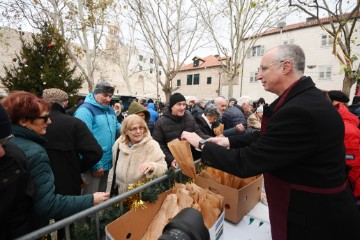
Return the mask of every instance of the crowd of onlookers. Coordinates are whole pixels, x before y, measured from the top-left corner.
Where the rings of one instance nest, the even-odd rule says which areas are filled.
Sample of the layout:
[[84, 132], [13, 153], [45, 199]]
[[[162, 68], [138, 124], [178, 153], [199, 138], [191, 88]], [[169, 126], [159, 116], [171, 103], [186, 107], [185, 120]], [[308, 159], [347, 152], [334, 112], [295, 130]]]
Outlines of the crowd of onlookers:
[[[58, 220], [95, 205], [109, 198], [109, 191], [116, 186], [118, 195], [125, 191], [128, 185], [145, 178], [150, 178], [164, 174], [168, 168], [178, 168], [177, 161], [171, 153], [167, 145], [170, 141], [181, 138], [182, 131], [193, 132], [205, 139], [212, 137], [227, 137], [237, 135], [245, 135], [250, 132], [260, 131], [264, 107], [268, 105], [263, 98], [254, 101], [246, 95], [238, 99], [219, 96], [209, 101], [203, 98], [187, 101], [181, 93], [172, 94], [166, 106], [152, 100], [135, 99], [126, 110], [119, 101], [110, 106], [113, 89], [107, 82], [100, 82], [92, 93], [78, 103], [76, 109], [67, 108], [68, 95], [60, 89], [45, 89], [41, 98], [27, 92], [19, 91], [10, 94], [0, 102], [4, 108], [1, 113], [1, 143], [5, 151], [5, 158], [13, 159], [7, 167], [19, 172], [13, 176], [5, 176], [2, 171], [1, 179], [12, 179], [15, 188], [10, 195], [5, 195], [6, 184], [2, 186], [3, 196], [8, 200], [4, 201], [2, 214], [7, 211], [7, 220], [2, 220], [4, 225], [9, 224], [9, 228], [1, 233], [4, 239], [20, 235], [48, 224], [50, 219]], [[355, 107], [348, 108], [344, 105], [350, 100], [340, 91], [330, 91], [327, 95], [343, 117], [347, 112], [348, 120], [351, 116], [355, 133], [359, 135], [359, 120], [355, 115], [359, 109]], [[360, 174], [356, 165], [349, 175], [353, 180]], [[194, 159], [201, 158], [201, 152], [191, 146]], [[354, 185], [354, 194], [360, 197], [360, 189]], [[58, 239], [64, 239], [64, 231], [59, 230]], [[352, 166], [351, 158], [346, 160]], [[22, 150], [15, 154], [15, 149]], [[352, 109], [352, 113], [347, 109]]]
[[[288, 115], [279, 117], [278, 122], [268, 124], [272, 116], [284, 104], [285, 98], [292, 98], [291, 91], [296, 91], [305, 85], [313, 91], [305, 100], [317, 103], [330, 109], [326, 113], [334, 117], [334, 122], [341, 120], [333, 108], [339, 113], [344, 124], [344, 132], [340, 128], [332, 134], [333, 142], [345, 143], [345, 159], [348, 170], [348, 184], [358, 204], [360, 204], [360, 132], [359, 128], [360, 102], [355, 102], [347, 108], [349, 98], [340, 91], [324, 91], [324, 97], [313, 101], [311, 97], [319, 94], [314, 89], [310, 79], [298, 74], [299, 70], [292, 69], [291, 62], [279, 61], [288, 68], [285, 72], [295, 81], [271, 106], [262, 98], [255, 100], [247, 96], [227, 99], [221, 95], [209, 100], [202, 98], [187, 101], [181, 93], [173, 93], [166, 105], [152, 100], [139, 99], [132, 101], [126, 110], [120, 102], [112, 102], [114, 89], [107, 81], [101, 81], [96, 85], [94, 91], [90, 93], [73, 108], [68, 107], [69, 95], [65, 92], [56, 88], [45, 89], [41, 97], [25, 91], [14, 91], [0, 101], [0, 227], [0, 239], [12, 239], [49, 224], [49, 219], [59, 220], [107, 200], [111, 192], [116, 195], [127, 191], [128, 185], [143, 179], [163, 175], [169, 168], [178, 169], [178, 161], [171, 152], [167, 144], [175, 139], [190, 141], [193, 158], [198, 159], [207, 152], [205, 160], [209, 165], [224, 154], [230, 159], [237, 158], [249, 165], [238, 172], [262, 173], [258, 168], [265, 168], [281, 159], [282, 154], [291, 156], [291, 148], [281, 148], [285, 144], [292, 144], [291, 134], [296, 135], [300, 144], [291, 145], [301, 153], [320, 146], [310, 143], [314, 138], [301, 142], [305, 137], [303, 131], [313, 134], [317, 130], [310, 123], [307, 129], [292, 129], [286, 118], [290, 117], [294, 124], [303, 125], [299, 118], [316, 119], [313, 115], [306, 116], [298, 115], [300, 110], [305, 111], [304, 106], [298, 102], [291, 108], [284, 108]], [[266, 162], [258, 166], [246, 161], [248, 157], [260, 162], [271, 155], [275, 159], [273, 163]], [[267, 70], [276, 64], [261, 65], [260, 81], [264, 78]], [[322, 194], [322, 189], [309, 188], [295, 184], [300, 190], [318, 192]], [[208, 139], [227, 148], [219, 148], [209, 141], [207, 146], [212, 146], [212, 153], [205, 145]], [[64, 230], [58, 230], [58, 239], [64, 239], [65, 235]], [[332, 188], [331, 194], [345, 190], [341, 188]], [[310, 144], [304, 151], [300, 150], [306, 143]], [[296, 46], [286, 46], [290, 48], [299, 51]], [[281, 79], [284, 75], [273, 72]], [[315, 151], [308, 156], [316, 156]], [[279, 162], [280, 172], [283, 163]], [[276, 123], [286, 127], [279, 128]], [[283, 133], [287, 140], [280, 137]], [[316, 108], [320, 113], [324, 109]], [[321, 126], [317, 121], [312, 123]], [[327, 119], [323, 119], [325, 127]], [[338, 137], [344, 135], [344, 140]], [[337, 177], [342, 178], [340, 172]], [[326, 151], [320, 153], [326, 155]]]

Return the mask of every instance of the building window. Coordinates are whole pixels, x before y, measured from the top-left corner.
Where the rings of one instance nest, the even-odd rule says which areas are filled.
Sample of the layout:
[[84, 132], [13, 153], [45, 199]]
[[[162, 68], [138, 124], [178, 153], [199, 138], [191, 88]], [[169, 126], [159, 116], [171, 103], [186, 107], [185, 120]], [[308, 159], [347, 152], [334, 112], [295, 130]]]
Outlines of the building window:
[[256, 82], [257, 80], [257, 76], [258, 72], [251, 72], [250, 75], [250, 83]]
[[319, 79], [331, 79], [332, 71], [332, 66], [319, 66]]
[[192, 77], [194, 76], [190, 75], [187, 75], [187, 85], [192, 85]]
[[212, 81], [212, 77], [207, 77], [207, 84], [210, 85]]
[[143, 67], [141, 66], [139, 66], [139, 71], [142, 71], [143, 69]]
[[262, 45], [258, 45], [260, 46], [256, 46], [252, 47], [250, 54], [251, 54], [251, 57], [263, 56], [264, 52], [264, 46]]
[[283, 44], [286, 45], [290, 44], [294, 44], [295, 40], [294, 39], [290, 39], [288, 40], [284, 40]]
[[194, 67], [198, 67], [199, 65], [199, 59], [195, 59], [193, 63], [193, 65]]
[[153, 58], [150, 58], [149, 62], [151, 63], [149, 64], [153, 64], [154, 60]]
[[153, 73], [153, 68], [150, 68], [150, 73]]
[[199, 81], [200, 75], [198, 74], [194, 74], [194, 80], [193, 84], [195, 85], [199, 85]]
[[139, 60], [142, 61], [143, 61], [143, 55], [139, 55]]
[[177, 86], [180, 86], [181, 84], [181, 80], [179, 78], [177, 81]]
[[321, 46], [332, 46], [333, 42], [333, 37], [332, 37], [328, 35], [322, 35], [321, 38]]

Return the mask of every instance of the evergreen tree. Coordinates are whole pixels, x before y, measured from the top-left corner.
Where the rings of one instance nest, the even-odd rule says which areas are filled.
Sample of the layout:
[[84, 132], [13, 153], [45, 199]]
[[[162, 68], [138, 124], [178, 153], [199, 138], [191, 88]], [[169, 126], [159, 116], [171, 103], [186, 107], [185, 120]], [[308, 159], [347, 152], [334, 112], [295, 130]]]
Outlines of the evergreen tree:
[[53, 26], [45, 25], [40, 34], [32, 34], [32, 42], [26, 42], [20, 34], [20, 39], [22, 43], [22, 48], [19, 54], [12, 60], [12, 64], [9, 66], [4, 66], [5, 72], [6, 73], [5, 77], [0, 77], [0, 80], [5, 87], [7, 92], [10, 92], [16, 90], [21, 90], [31, 92], [38, 96], [42, 96], [42, 91], [47, 88], [59, 88], [66, 92], [71, 96], [77, 93], [83, 82], [82, 76], [73, 77], [76, 67], [70, 67], [70, 58], [66, 51], [64, 50], [65, 40], [57, 31]]

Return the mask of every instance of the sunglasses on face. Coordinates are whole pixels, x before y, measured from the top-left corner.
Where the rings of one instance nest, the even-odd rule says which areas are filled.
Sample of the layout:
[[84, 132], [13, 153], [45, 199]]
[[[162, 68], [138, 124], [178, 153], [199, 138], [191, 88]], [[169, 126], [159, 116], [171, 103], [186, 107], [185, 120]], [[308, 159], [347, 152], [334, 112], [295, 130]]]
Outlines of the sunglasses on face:
[[36, 119], [42, 119], [45, 121], [43, 122], [47, 122], [50, 118], [50, 116], [48, 113], [47, 115], [36, 117]]
[[11, 134], [10, 135], [2, 139], [0, 139], [0, 145], [4, 145], [9, 142], [9, 140], [13, 138], [14, 136], [15, 135]]

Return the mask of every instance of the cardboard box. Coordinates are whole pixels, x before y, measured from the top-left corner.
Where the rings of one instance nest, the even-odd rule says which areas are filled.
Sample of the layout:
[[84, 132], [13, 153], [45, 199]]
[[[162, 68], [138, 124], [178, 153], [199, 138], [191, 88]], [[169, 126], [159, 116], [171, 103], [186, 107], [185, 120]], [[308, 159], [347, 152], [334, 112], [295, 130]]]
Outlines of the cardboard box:
[[[106, 239], [109, 240], [140, 240], [144, 235], [148, 227], [152, 221], [156, 214], [160, 209], [163, 202], [168, 194], [172, 192], [170, 190], [158, 196], [160, 197], [158, 199], [155, 203], [146, 203], [146, 208], [143, 208], [129, 211], [125, 214], [109, 224], [105, 227]], [[213, 226], [209, 230], [211, 240], [219, 240], [223, 239], [224, 210]]]
[[254, 181], [240, 189], [236, 189], [229, 187], [199, 176], [196, 177], [195, 182], [199, 187], [206, 189], [208, 189], [213, 192], [224, 196], [225, 218], [226, 219], [234, 223], [238, 223], [256, 204], [256, 203], [260, 201], [261, 195], [261, 191], [263, 179], [262, 175]]

